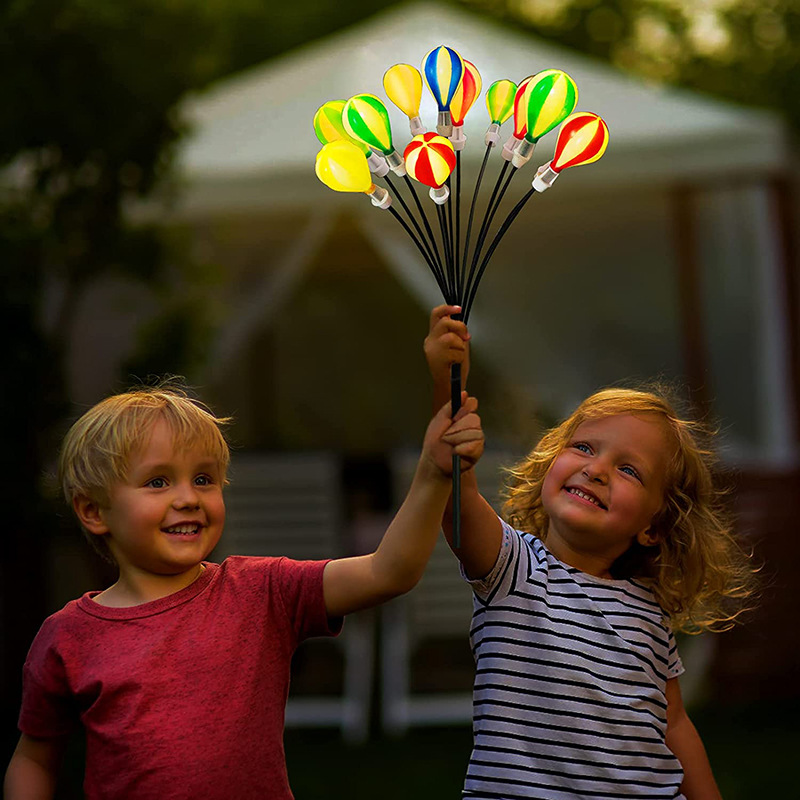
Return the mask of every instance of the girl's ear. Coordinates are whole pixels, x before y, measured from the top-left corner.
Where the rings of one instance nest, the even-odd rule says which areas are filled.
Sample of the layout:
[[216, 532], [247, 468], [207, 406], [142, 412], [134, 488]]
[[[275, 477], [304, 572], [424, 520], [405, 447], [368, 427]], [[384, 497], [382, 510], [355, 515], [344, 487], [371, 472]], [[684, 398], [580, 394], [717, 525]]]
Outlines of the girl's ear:
[[655, 546], [658, 542], [658, 534], [651, 528], [641, 531], [637, 536], [637, 542], [644, 547], [650, 547]]
[[100, 505], [98, 502], [84, 495], [78, 495], [73, 498], [72, 503], [73, 508], [81, 524], [85, 530], [94, 535], [104, 535], [108, 533], [109, 529], [103, 517]]

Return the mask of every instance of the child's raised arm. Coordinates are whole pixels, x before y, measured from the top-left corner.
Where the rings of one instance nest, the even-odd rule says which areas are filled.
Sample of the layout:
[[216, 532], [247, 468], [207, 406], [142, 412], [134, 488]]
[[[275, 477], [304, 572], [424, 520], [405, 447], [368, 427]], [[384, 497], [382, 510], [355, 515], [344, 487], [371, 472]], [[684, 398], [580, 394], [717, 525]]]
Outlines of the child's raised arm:
[[443, 406], [428, 426], [416, 472], [407, 496], [375, 552], [369, 555], [333, 560], [326, 565], [323, 577], [323, 591], [328, 616], [335, 617], [379, 604], [412, 589], [421, 577], [435, 545], [451, 487], [452, 455], [460, 456], [463, 469], [470, 470], [483, 451], [483, 434], [477, 412], [477, 401], [464, 393], [462, 406], [454, 420], [450, 420], [450, 403]]
[[441, 305], [431, 311], [429, 331], [424, 343], [425, 354], [433, 380], [434, 390], [434, 412], [450, 399], [450, 366], [455, 363], [461, 364], [462, 389], [465, 389], [469, 368], [469, 342], [470, 336], [465, 323], [452, 318], [461, 311], [461, 306]]
[[[487, 575], [496, 562], [502, 539], [502, 526], [493, 509], [480, 494], [474, 470], [461, 474], [461, 547], [452, 549], [463, 565], [467, 576], [471, 578], [481, 578]], [[454, 363], [462, 364], [462, 388], [465, 384], [469, 370], [469, 345], [470, 335], [464, 322], [451, 318], [462, 310], [458, 306], [442, 305], [432, 309], [429, 331], [424, 343], [424, 351], [434, 385], [434, 404], [442, 404], [450, 397], [450, 366]], [[449, 502], [441, 523], [448, 542], [452, 546], [452, 508]]]

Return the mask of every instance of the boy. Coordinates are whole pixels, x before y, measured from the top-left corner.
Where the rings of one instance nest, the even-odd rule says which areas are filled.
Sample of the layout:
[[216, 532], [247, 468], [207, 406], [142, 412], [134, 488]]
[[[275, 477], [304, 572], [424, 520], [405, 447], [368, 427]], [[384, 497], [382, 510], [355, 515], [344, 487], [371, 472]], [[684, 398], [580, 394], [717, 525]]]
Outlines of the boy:
[[106, 549], [119, 568], [119, 580], [104, 592], [89, 592], [46, 620], [33, 643], [25, 665], [20, 740], [4, 779], [6, 800], [52, 798], [67, 736], [79, 721], [86, 730], [87, 758], [84, 788], [87, 800], [104, 797], [131, 800], [174, 800], [266, 797], [282, 800], [291, 798], [283, 751], [282, 732], [291, 657], [298, 644], [308, 636], [338, 633], [343, 615], [380, 603], [410, 590], [418, 582], [435, 543], [452, 482], [448, 473], [454, 453], [471, 467], [483, 451], [483, 438], [474, 398], [468, 398], [454, 421], [444, 406], [428, 425], [415, 477], [406, 499], [374, 554], [320, 562], [298, 562], [283, 558], [232, 557], [217, 565], [204, 561], [221, 537], [225, 514], [222, 490], [229, 458], [220, 420], [181, 391], [160, 388], [134, 391], [104, 399], [76, 422], [65, 438], [59, 468], [63, 489], [89, 539]]

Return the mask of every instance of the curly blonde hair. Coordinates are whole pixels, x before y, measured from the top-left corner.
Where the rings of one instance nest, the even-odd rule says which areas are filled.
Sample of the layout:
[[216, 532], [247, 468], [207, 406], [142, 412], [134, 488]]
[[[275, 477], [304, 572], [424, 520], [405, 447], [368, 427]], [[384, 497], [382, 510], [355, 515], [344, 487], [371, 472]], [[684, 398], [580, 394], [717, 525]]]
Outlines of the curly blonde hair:
[[646, 547], [636, 542], [612, 565], [611, 573], [616, 578], [634, 578], [649, 586], [676, 630], [692, 633], [728, 630], [745, 608], [745, 600], [754, 594], [754, 570], [747, 554], [733, 536], [730, 518], [722, 503], [724, 493], [715, 486], [712, 469], [715, 462], [711, 450], [702, 443], [710, 439], [712, 432], [701, 423], [679, 418], [664, 388], [658, 387], [650, 391], [614, 388], [597, 392], [585, 400], [564, 422], [547, 432], [528, 456], [509, 470], [503, 511], [508, 523], [546, 542], [549, 519], [542, 503], [542, 484], [553, 462], [568, 444], [579, 425], [586, 421], [614, 415], [657, 415], [662, 418], [676, 445], [668, 467], [668, 480], [663, 507], [654, 519], [650, 529], [658, 537], [656, 546]]

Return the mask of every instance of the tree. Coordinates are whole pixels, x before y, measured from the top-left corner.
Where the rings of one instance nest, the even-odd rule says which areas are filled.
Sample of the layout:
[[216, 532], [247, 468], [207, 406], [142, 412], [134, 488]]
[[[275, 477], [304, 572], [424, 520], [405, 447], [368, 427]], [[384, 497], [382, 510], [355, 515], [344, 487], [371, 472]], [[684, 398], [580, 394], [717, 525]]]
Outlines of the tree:
[[745, 104], [774, 109], [785, 115], [795, 129], [800, 129], [800, 52], [794, 44], [800, 34], [800, 4], [795, 0], [708, 0], [702, 3], [695, 0], [458, 0], [461, 4], [500, 17], [578, 50], [604, 59], [625, 70], [655, 81], [678, 84]]
[[[13, 735], [22, 659], [47, 607], [44, 548], [59, 523], [59, 515], [52, 510], [42, 476], [69, 408], [62, 370], [77, 305], [84, 289], [100, 275], [112, 271], [151, 281], [165, 280], [165, 249], [155, 229], [128, 227], [123, 210], [128, 198], [146, 195], [167, 172], [169, 157], [185, 128], [173, 110], [183, 93], [208, 81], [216, 67], [202, 44], [213, 37], [213, 19], [188, 0], [131, 0], [118, 4], [95, 0], [12, 0], [0, 9], [0, 85], [0, 167], [3, 177], [0, 199], [0, 266], [3, 282], [0, 316], [3, 320], [5, 353], [2, 406], [5, 431], [3, 474], [6, 513], [0, 579], [0, 609], [4, 641], [0, 648], [4, 737]], [[48, 314], [43, 310], [46, 295], [52, 302]]]

